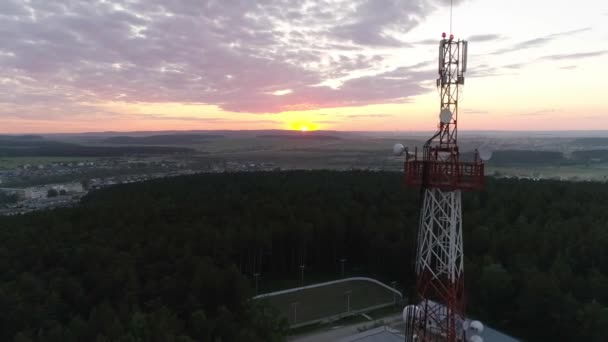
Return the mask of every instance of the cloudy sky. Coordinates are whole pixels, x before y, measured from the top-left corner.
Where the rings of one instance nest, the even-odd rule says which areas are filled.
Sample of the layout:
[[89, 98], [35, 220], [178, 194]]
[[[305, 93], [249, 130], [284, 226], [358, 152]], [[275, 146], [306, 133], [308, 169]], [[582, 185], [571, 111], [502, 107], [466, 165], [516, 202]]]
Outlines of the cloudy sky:
[[[449, 30], [449, 0], [0, 0], [0, 133], [208, 129], [275, 129], [400, 130], [432, 130], [436, 126], [439, 103], [435, 87], [437, 46], [441, 33]], [[454, 0], [454, 36], [469, 40], [469, 67], [459, 121], [462, 130], [527, 130], [608, 129], [608, 105], [605, 82], [608, 78], [608, 0]]]

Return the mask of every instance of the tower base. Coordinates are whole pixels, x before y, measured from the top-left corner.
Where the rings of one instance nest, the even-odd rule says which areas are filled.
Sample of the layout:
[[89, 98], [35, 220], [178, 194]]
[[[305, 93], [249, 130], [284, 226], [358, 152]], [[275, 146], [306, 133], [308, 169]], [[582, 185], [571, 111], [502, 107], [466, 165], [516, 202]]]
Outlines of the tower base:
[[424, 189], [423, 205], [420, 218], [417, 240], [417, 254], [416, 263], [418, 304], [417, 314], [411, 316], [409, 337], [412, 342], [416, 337], [419, 342], [434, 342], [439, 341], [454, 342], [463, 341], [465, 332], [462, 327], [464, 315], [463, 246], [461, 212], [461, 190], [445, 191], [436, 188]]

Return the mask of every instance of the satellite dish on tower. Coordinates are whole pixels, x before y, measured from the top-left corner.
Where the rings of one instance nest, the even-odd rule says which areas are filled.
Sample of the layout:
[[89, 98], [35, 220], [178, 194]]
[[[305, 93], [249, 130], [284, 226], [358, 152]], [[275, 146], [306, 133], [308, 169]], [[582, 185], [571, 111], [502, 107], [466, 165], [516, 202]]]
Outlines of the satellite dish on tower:
[[472, 321], [469, 326], [471, 327], [469, 328], [475, 332], [475, 333], [479, 334], [483, 332], [484, 328], [483, 324], [479, 321]]
[[393, 154], [396, 156], [401, 156], [407, 149], [401, 144], [395, 144], [393, 148]]
[[487, 161], [490, 160], [493, 154], [493, 150], [486, 146], [483, 146], [479, 148], [478, 152], [479, 156], [483, 161]]
[[440, 118], [441, 123], [446, 124], [448, 124], [451, 120], [453, 115], [451, 111], [447, 108], [445, 108], [441, 110], [439, 118]]
[[468, 338], [469, 342], [483, 342], [483, 338], [477, 335], [472, 335], [469, 339]]
[[404, 323], [409, 324], [410, 320], [415, 317], [419, 319], [421, 316], [421, 310], [418, 306], [414, 305], [409, 305], [404, 308], [403, 313], [403, 317]]

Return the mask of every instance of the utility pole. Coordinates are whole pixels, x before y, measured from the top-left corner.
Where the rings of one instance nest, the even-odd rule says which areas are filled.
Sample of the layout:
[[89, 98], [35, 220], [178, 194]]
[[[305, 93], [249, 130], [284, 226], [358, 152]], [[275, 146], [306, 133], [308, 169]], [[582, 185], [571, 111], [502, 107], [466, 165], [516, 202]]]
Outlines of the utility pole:
[[345, 293], [347, 300], [347, 304], [346, 313], [350, 313], [350, 297], [352, 293], [352, 291], [350, 290], [346, 291]]
[[[393, 299], [395, 306], [397, 303], [397, 297], [395, 292], [393, 292]], [[392, 280], [391, 285], [394, 290], [396, 290], [396, 286], [397, 282]]]
[[301, 285], [303, 288], [304, 284], [304, 270], [305, 266], [303, 263], [301, 266], [300, 264], [301, 274]]
[[296, 324], [297, 322], [297, 308], [298, 302], [294, 302], [292, 303], [293, 311], [293, 324]]
[[258, 292], [258, 281], [260, 274], [261, 273], [254, 273], [255, 283], [255, 293], [257, 296]]

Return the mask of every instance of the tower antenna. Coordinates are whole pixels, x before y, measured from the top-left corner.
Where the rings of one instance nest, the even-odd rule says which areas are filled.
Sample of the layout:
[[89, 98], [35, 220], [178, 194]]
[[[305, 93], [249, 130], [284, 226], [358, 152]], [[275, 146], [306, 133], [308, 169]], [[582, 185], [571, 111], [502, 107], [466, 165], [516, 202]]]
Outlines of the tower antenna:
[[452, 28], [453, 12], [453, 0], [450, 0], [450, 34], [452, 34], [453, 33]]
[[420, 187], [421, 195], [421, 204], [417, 240], [415, 269], [417, 306], [404, 314], [406, 320], [406, 342], [459, 342], [466, 341], [464, 283], [464, 265], [461, 192], [482, 190], [484, 178], [484, 165], [476, 150], [473, 161], [460, 161], [457, 131], [460, 89], [464, 86], [464, 75], [467, 69], [467, 57], [468, 43], [463, 40], [455, 40], [453, 34], [443, 33], [439, 45], [439, 55], [437, 87], [440, 93], [439, 123], [437, 132], [423, 145], [421, 159], [416, 150], [413, 154], [407, 154], [404, 166], [406, 185]]

